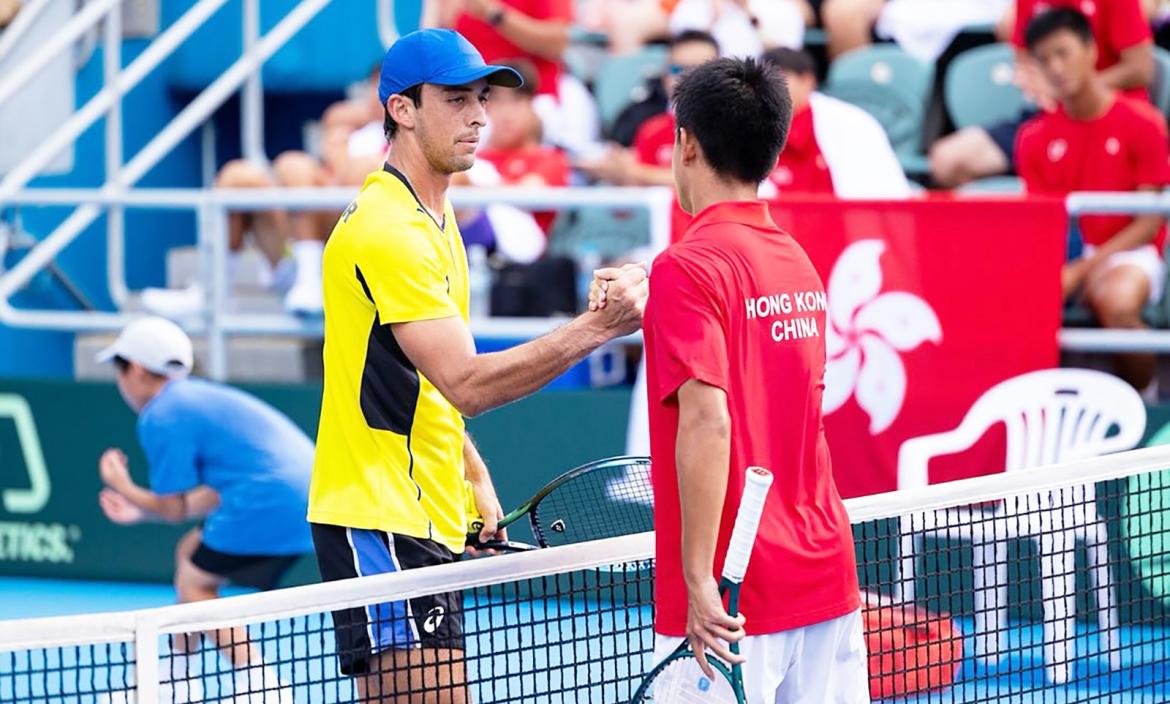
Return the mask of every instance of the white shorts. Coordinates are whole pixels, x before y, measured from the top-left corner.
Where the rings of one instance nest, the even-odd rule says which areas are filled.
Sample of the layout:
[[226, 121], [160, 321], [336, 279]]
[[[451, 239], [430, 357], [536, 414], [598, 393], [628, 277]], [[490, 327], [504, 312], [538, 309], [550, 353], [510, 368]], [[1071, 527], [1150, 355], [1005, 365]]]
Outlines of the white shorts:
[[[747, 658], [742, 670], [747, 704], [870, 704], [867, 655], [860, 610], [850, 614], [809, 626], [766, 635], [745, 637], [740, 643], [740, 651]], [[657, 635], [653, 662], [657, 663], [672, 653], [682, 642], [682, 638]], [[696, 662], [694, 666], [695, 677], [689, 681], [699, 682], [701, 673]]]
[[[1134, 266], [1142, 271], [1146, 276], [1149, 282], [1150, 295], [1149, 302], [1153, 303], [1159, 301], [1162, 296], [1166, 273], [1166, 266], [1156, 247], [1152, 244], [1148, 244], [1135, 249], [1120, 251], [1109, 256], [1100, 266], [1107, 270], [1124, 265]], [[1096, 253], [1097, 247], [1086, 243], [1083, 248], [1083, 255], [1086, 259]]]

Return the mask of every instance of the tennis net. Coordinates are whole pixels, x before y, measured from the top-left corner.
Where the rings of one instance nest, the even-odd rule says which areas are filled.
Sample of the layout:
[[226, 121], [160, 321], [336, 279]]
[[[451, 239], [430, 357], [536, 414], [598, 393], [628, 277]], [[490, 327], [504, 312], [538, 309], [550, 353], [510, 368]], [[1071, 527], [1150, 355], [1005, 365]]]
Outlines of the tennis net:
[[[319, 703], [360, 701], [356, 686], [373, 702], [492, 702], [617, 704], [627, 701], [652, 663], [653, 535], [647, 533], [399, 573], [152, 610], [0, 623], [0, 703], [173, 702]], [[1170, 552], [1170, 448], [1150, 449], [849, 501], [865, 605], [871, 693], [875, 701], [944, 702], [1170, 702]], [[372, 641], [393, 655], [366, 660]], [[412, 650], [401, 646], [429, 638], [438, 647]], [[335, 629], [333, 613], [354, 624], [349, 631]], [[450, 626], [462, 608], [462, 634]], [[344, 617], [355, 608], [366, 619]]]

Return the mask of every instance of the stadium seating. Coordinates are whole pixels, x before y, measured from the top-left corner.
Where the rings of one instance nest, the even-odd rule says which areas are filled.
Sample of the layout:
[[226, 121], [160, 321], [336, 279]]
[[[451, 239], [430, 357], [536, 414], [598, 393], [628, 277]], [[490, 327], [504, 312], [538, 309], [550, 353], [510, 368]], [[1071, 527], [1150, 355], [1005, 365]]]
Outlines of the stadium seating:
[[933, 69], [892, 44], [881, 44], [849, 52], [837, 58], [830, 67], [823, 91], [827, 94], [854, 104], [868, 111], [882, 124], [903, 167], [910, 173], [925, 173], [926, 161], [921, 152], [921, 133], [927, 95], [931, 85]]
[[1008, 195], [1023, 194], [1024, 190], [1023, 184], [1020, 178], [1015, 176], [996, 176], [975, 180], [957, 187], [956, 192], [963, 195], [990, 195], [994, 194], [1001, 195]]
[[944, 96], [946, 107], [956, 128], [990, 125], [1016, 117], [1026, 104], [1022, 93], [1013, 83], [1013, 50], [1008, 44], [995, 44], [975, 48], [962, 53], [951, 62], [946, 73], [944, 88]]
[[649, 45], [634, 53], [610, 58], [601, 68], [595, 80], [594, 91], [598, 105], [603, 127], [608, 130], [625, 106], [646, 97], [640, 94], [647, 80], [662, 73], [668, 50], [662, 45]]
[[1155, 47], [1154, 51], [1155, 61], [1155, 77], [1150, 86], [1150, 99], [1163, 115], [1170, 115], [1170, 52], [1160, 47]]

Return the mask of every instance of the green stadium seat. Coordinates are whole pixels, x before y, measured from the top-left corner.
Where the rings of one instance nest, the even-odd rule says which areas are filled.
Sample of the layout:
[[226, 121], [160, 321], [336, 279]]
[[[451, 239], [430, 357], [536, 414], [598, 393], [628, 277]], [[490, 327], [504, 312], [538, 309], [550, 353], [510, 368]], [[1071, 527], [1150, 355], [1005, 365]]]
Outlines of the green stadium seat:
[[945, 104], [953, 122], [957, 128], [992, 125], [1016, 117], [1025, 106], [1025, 99], [1022, 93], [1013, 83], [1014, 61], [1014, 50], [1008, 44], [994, 44], [974, 48], [962, 53], [951, 62], [945, 76], [944, 93]]
[[648, 79], [662, 74], [668, 52], [666, 46], [650, 45], [632, 53], [608, 59], [595, 77], [594, 90], [598, 105], [603, 127], [609, 129], [624, 108], [644, 97], [639, 95]]
[[906, 170], [911, 173], [924, 173], [927, 163], [920, 151], [925, 106], [934, 70], [893, 44], [880, 44], [846, 53], [837, 58], [830, 66], [823, 92], [862, 108], [871, 113], [884, 128], [896, 153]]
[[974, 194], [1022, 194], [1024, 190], [1023, 184], [1020, 178], [1015, 176], [995, 176], [976, 180], [960, 186], [955, 190], [959, 193], [967, 195]]
[[1170, 115], [1170, 52], [1160, 47], [1154, 47], [1155, 65], [1155, 77], [1149, 88], [1151, 101], [1163, 115]]

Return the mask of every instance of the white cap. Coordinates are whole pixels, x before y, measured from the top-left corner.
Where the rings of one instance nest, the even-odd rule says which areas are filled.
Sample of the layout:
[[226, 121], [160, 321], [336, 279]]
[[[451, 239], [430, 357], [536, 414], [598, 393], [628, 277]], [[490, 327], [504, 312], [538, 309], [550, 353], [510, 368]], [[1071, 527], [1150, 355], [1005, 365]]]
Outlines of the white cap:
[[193, 365], [193, 348], [191, 340], [175, 323], [161, 317], [144, 317], [127, 325], [112, 344], [97, 355], [97, 363], [106, 363], [118, 357], [135, 362], [151, 372], [166, 376], [180, 376], [190, 372]]

